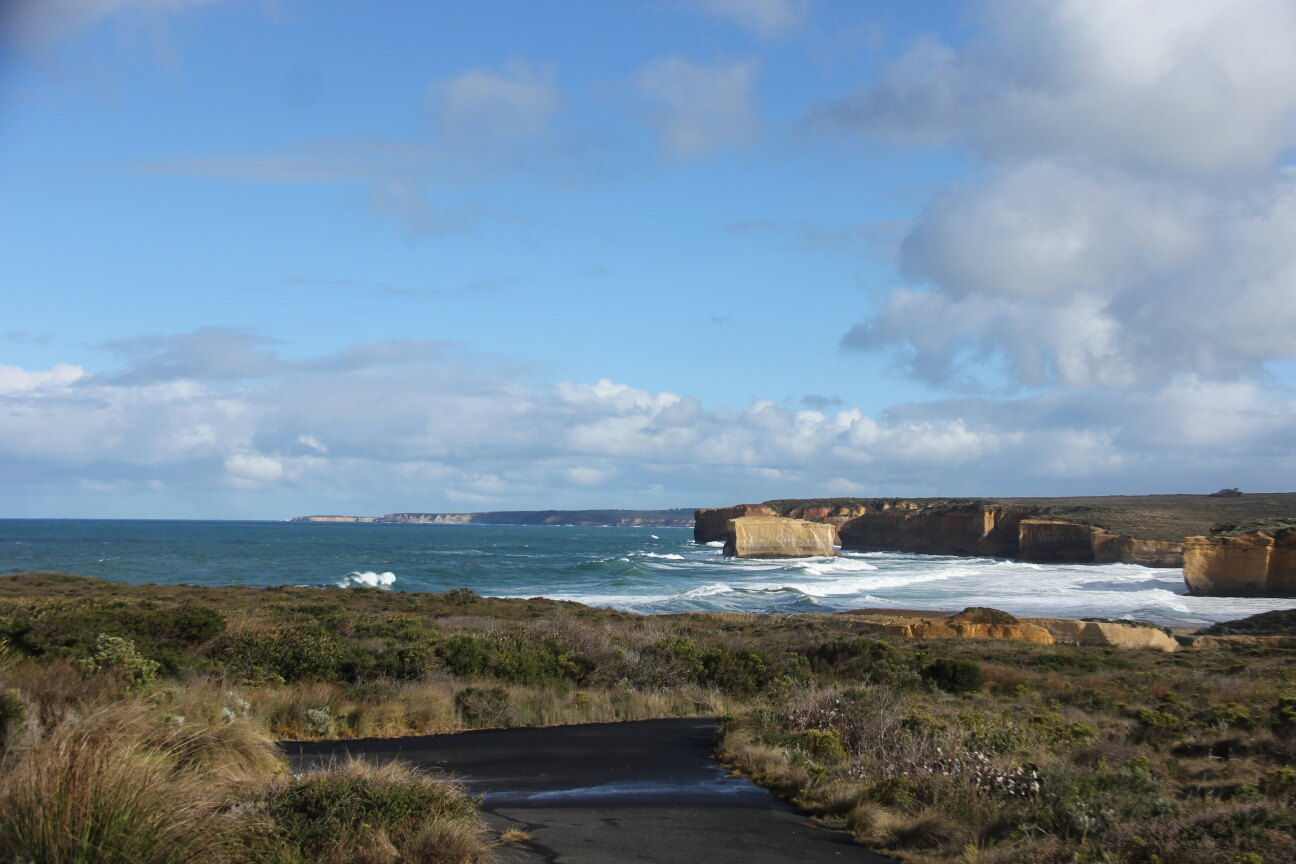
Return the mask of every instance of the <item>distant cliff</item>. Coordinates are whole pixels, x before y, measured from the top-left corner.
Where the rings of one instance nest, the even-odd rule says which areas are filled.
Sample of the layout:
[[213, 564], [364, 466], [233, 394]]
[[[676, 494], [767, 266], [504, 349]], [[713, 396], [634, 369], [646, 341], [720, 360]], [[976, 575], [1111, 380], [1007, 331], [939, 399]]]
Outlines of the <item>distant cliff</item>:
[[294, 522], [354, 522], [377, 523], [450, 524], [540, 525], [642, 527], [693, 527], [693, 511], [686, 509], [666, 510], [496, 511], [473, 513], [394, 513], [376, 517], [358, 516], [303, 516], [293, 518]]
[[994, 499], [783, 499], [733, 507], [698, 510], [695, 516], [695, 539], [700, 543], [724, 539], [728, 520], [744, 517], [779, 517], [831, 524], [843, 550], [911, 552], [925, 554], [998, 557], [1041, 563], [1125, 563], [1156, 567], [1184, 567], [1189, 590], [1196, 594], [1258, 596], [1296, 596], [1296, 493], [1243, 494], [1227, 489], [1228, 494]]

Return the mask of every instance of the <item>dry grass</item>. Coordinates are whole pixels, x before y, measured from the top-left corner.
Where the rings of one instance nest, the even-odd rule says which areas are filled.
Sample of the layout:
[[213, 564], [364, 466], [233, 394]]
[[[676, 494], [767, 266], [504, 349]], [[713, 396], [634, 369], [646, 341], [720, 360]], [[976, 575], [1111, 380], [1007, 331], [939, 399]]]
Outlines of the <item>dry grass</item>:
[[[266, 766], [263, 744], [250, 744], [241, 735], [204, 738], [204, 734], [160, 735], [143, 705], [119, 704], [92, 711], [73, 723], [66, 718], [39, 741], [13, 748], [0, 764], [0, 862], [54, 862], [158, 864], [175, 861], [222, 860], [237, 853], [238, 834], [219, 812], [233, 790], [233, 780], [248, 780], [248, 770]], [[197, 755], [202, 747], [210, 748], [211, 759]], [[224, 763], [237, 765], [232, 775]]]

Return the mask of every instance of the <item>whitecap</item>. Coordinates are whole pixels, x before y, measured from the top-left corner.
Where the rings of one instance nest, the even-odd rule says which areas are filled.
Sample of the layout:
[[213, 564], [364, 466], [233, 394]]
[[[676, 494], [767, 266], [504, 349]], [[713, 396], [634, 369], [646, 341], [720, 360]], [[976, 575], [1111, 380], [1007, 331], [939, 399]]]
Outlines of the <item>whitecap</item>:
[[376, 587], [387, 588], [394, 584], [396, 577], [394, 573], [389, 571], [381, 573], [371, 571], [361, 572], [356, 571], [349, 574], [338, 586], [343, 588], [358, 587]]
[[713, 583], [713, 584], [702, 586], [675, 596], [681, 599], [692, 599], [702, 597], [712, 596], [720, 594], [732, 593], [733, 589], [728, 585], [723, 583]]

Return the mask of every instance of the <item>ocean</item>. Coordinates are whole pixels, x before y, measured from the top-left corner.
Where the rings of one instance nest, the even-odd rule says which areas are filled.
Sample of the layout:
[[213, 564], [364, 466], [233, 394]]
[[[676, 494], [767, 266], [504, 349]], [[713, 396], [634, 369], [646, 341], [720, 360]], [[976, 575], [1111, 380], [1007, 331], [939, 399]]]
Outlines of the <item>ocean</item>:
[[527, 526], [93, 520], [0, 520], [0, 574], [51, 570], [131, 583], [186, 583], [211, 586], [236, 585], [372, 586], [395, 591], [441, 591], [464, 586], [486, 596], [554, 598], [638, 612], [731, 611], [762, 613], [825, 612], [872, 607], [955, 611], [975, 604], [1033, 616], [1137, 618], [1172, 626], [1235, 619], [1271, 609], [1296, 607], [1296, 600], [1187, 597], [1181, 570], [1122, 565], [1038, 565], [991, 559], [884, 553], [847, 553], [841, 557], [770, 561], [723, 559], [720, 544], [695, 545], [691, 529]]

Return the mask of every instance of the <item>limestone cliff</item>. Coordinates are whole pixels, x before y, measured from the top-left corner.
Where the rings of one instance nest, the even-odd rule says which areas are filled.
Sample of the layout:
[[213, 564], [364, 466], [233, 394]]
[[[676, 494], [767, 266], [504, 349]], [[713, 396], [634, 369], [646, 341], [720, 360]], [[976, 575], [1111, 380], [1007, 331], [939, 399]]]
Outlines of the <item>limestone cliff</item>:
[[772, 517], [780, 515], [766, 505], [748, 504], [720, 508], [698, 509], [694, 515], [694, 541], [699, 544], [727, 541], [728, 523], [731, 519], [746, 517]]
[[1127, 563], [1153, 567], [1177, 567], [1183, 564], [1183, 544], [1151, 540], [1138, 540], [1107, 532], [1100, 528], [1062, 520], [1044, 519], [1021, 519], [1019, 529], [1017, 560], [1038, 563]]
[[1176, 567], [1182, 564], [1182, 544], [1151, 540], [1137, 540], [1108, 532], [1097, 527], [1059, 519], [1047, 518], [1047, 514], [1027, 508], [980, 504], [922, 506], [906, 500], [886, 503], [844, 523], [839, 530], [842, 549], [856, 551], [895, 551], [927, 554], [999, 557], [1039, 563], [1132, 563], [1155, 567]]
[[840, 538], [839, 529], [845, 523], [866, 514], [869, 509], [865, 506], [807, 506], [805, 507], [795, 507], [786, 513], [780, 514], [790, 518], [823, 523], [832, 526], [834, 543], [840, 546]]
[[1162, 629], [1152, 625], [1102, 621], [1085, 621], [1056, 618], [1032, 618], [1024, 620], [1042, 627], [1048, 631], [1056, 644], [1090, 645], [1103, 646], [1129, 650], [1155, 650], [1170, 652], [1176, 651], [1180, 644]]
[[857, 551], [897, 551], [930, 554], [1014, 557], [1017, 545], [1018, 524], [1027, 511], [975, 504], [925, 507], [906, 501], [889, 502], [843, 524], [839, 530], [842, 548]]
[[1003, 611], [971, 607], [953, 616], [942, 618], [920, 618], [896, 621], [882, 626], [882, 632], [887, 635], [905, 638], [924, 639], [999, 639], [1023, 641], [1046, 645], [1053, 645], [1053, 638], [1047, 629], [1018, 619]]
[[1190, 594], [1207, 596], [1296, 597], [1296, 524], [1279, 523], [1249, 530], [1238, 530], [1233, 526], [1222, 526], [1220, 531], [1210, 536], [1189, 537], [1185, 542], [1184, 575]]
[[782, 558], [828, 556], [839, 555], [833, 547], [832, 526], [825, 524], [777, 517], [745, 516], [728, 520], [724, 555], [728, 557], [749, 558]]

